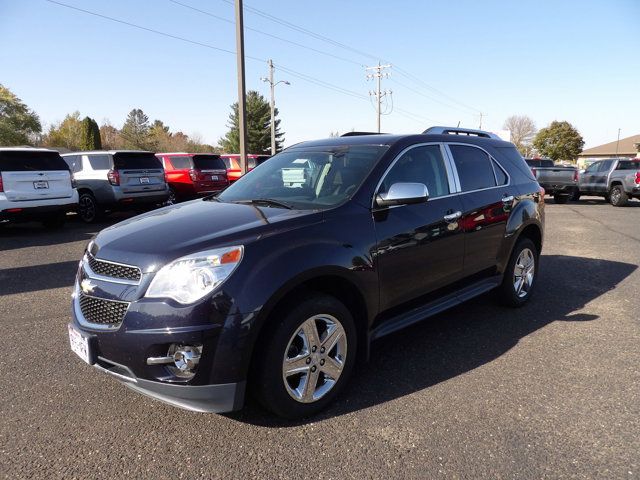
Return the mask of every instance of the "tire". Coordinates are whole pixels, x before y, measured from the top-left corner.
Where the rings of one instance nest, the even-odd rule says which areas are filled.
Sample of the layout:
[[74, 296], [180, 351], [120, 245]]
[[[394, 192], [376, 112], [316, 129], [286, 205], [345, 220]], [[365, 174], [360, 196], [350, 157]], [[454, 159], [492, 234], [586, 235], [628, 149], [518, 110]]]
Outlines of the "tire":
[[178, 203], [178, 199], [175, 191], [173, 188], [169, 188], [169, 195], [167, 199], [163, 204], [162, 206], [169, 206]]
[[579, 201], [579, 200], [581, 196], [581, 192], [577, 189], [576, 188], [571, 196], [571, 200], [575, 202]]
[[604, 198], [605, 202], [609, 203], [610, 201], [610, 197], [609, 193], [606, 193], [604, 196]]
[[[260, 336], [254, 358], [252, 386], [259, 401], [267, 409], [279, 416], [290, 419], [298, 419], [313, 415], [327, 407], [347, 384], [355, 363], [357, 351], [357, 336], [354, 320], [349, 310], [337, 299], [328, 295], [312, 293], [305, 299], [279, 314], [264, 326], [265, 334]], [[311, 385], [315, 379], [315, 388], [304, 388]], [[326, 347], [322, 344], [328, 341], [330, 345]], [[334, 379], [327, 372], [332, 372]], [[318, 340], [313, 340], [314, 334]]]
[[615, 185], [611, 187], [609, 194], [609, 201], [613, 206], [617, 207], [621, 207], [626, 205], [628, 201], [628, 196], [621, 185]]
[[568, 203], [570, 196], [565, 194], [556, 194], [555, 193], [554, 198], [555, 203], [560, 204], [564, 204]]
[[85, 223], [93, 223], [99, 219], [102, 214], [102, 210], [97, 203], [95, 197], [91, 193], [87, 192], [80, 193], [79, 202], [78, 213], [81, 220]]
[[[505, 270], [502, 283], [498, 290], [498, 299], [505, 305], [513, 307], [520, 307], [526, 303], [532, 295], [536, 286], [539, 267], [539, 253], [535, 245], [531, 239], [525, 237], [518, 240], [513, 250], [509, 261]], [[531, 277], [527, 276], [527, 279], [522, 286], [518, 281], [517, 272], [522, 272], [522, 268], [515, 269], [517, 263], [524, 265], [530, 270]], [[525, 253], [528, 249], [529, 254]], [[523, 263], [530, 262], [532, 259], [532, 263]]]
[[58, 214], [53, 214], [47, 218], [42, 221], [43, 226], [48, 229], [57, 229], [62, 228], [66, 221], [66, 213], [56, 213]]

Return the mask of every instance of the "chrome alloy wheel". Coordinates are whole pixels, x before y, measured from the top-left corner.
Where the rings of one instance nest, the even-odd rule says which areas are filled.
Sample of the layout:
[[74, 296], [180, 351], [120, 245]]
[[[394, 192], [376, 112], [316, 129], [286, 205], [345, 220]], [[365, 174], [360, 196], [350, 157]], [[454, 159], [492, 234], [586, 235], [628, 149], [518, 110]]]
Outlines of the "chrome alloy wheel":
[[82, 195], [79, 200], [79, 214], [83, 221], [87, 222], [91, 222], [95, 219], [96, 215], [96, 207], [93, 198], [88, 195]]
[[290, 338], [283, 358], [282, 375], [286, 390], [292, 398], [301, 403], [311, 403], [317, 401], [328, 393], [338, 381], [344, 367], [347, 353], [347, 336], [341, 323], [333, 316], [326, 314], [320, 314], [307, 319]]
[[528, 248], [524, 248], [519, 255], [514, 266], [513, 284], [516, 295], [520, 298], [526, 297], [532, 288], [535, 274], [535, 258], [533, 252]]

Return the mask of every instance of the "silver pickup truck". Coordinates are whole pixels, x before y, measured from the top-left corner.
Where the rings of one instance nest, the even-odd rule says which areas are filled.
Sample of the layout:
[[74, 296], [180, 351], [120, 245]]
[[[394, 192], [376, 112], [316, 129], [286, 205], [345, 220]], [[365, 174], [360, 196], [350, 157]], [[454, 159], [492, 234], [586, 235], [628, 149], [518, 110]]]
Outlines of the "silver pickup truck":
[[545, 189], [546, 194], [553, 196], [556, 203], [567, 203], [570, 199], [575, 200], [579, 199], [578, 180], [578, 170], [574, 167], [556, 166], [553, 161], [549, 159], [531, 159], [527, 158], [525, 160], [539, 184]]
[[580, 172], [579, 181], [579, 188], [580, 194], [602, 196], [614, 206], [624, 206], [630, 198], [636, 198], [640, 199], [640, 158], [632, 159], [625, 159], [614, 158], [612, 159], [604, 159], [593, 163], [585, 170]]

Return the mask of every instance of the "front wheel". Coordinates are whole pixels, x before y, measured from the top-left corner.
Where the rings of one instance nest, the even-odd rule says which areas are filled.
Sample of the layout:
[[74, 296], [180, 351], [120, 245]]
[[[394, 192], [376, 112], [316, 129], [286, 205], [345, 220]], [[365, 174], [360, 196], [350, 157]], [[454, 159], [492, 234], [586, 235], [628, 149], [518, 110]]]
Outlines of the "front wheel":
[[96, 221], [102, 213], [97, 203], [95, 198], [92, 194], [87, 192], [82, 192], [79, 198], [79, 203], [78, 212], [80, 217], [83, 222], [88, 223], [92, 223]]
[[348, 381], [355, 362], [357, 346], [356, 328], [352, 315], [342, 303], [332, 296], [315, 293], [291, 308], [278, 319], [274, 319], [264, 327], [267, 331], [258, 342], [254, 364], [257, 369], [254, 386], [259, 400], [265, 407], [281, 417], [295, 419], [310, 416], [324, 409], [339, 393]]
[[506, 305], [514, 307], [519, 307], [525, 304], [531, 296], [537, 280], [539, 257], [539, 252], [532, 240], [528, 238], [523, 238], [519, 240], [514, 248], [508, 264], [504, 274], [503, 281], [499, 289], [498, 293], [500, 301]]
[[628, 196], [621, 185], [615, 185], [610, 189], [609, 196], [609, 200], [612, 206], [621, 207], [626, 205], [628, 201]]

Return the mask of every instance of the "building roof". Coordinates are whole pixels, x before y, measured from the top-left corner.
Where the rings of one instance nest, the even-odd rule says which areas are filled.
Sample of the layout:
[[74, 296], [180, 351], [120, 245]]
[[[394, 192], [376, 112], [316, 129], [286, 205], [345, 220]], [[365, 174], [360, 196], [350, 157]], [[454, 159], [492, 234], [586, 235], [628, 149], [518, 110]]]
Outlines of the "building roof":
[[[599, 146], [584, 150], [579, 155], [579, 157], [604, 156], [609, 156], [613, 157], [616, 156], [616, 147], [617, 141], [613, 141]], [[638, 149], [634, 144], [640, 143], [640, 134], [620, 139], [617, 151], [617, 154], [623, 156], [634, 156], [638, 153]]]

